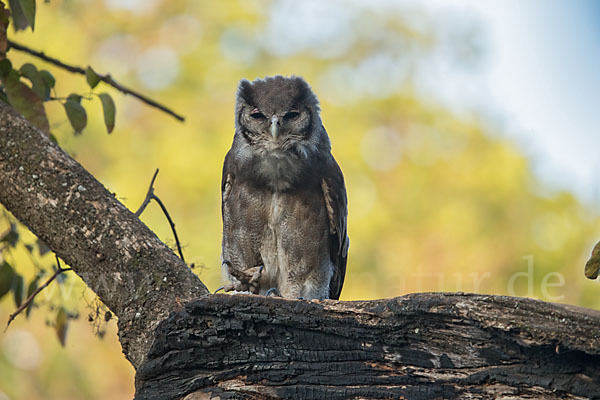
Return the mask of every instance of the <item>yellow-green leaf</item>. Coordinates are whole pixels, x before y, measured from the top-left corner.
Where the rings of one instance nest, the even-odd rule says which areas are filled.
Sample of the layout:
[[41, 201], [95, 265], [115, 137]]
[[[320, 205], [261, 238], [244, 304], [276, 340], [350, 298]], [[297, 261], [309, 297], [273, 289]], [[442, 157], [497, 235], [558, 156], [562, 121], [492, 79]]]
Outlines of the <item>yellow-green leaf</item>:
[[30, 80], [32, 84], [32, 90], [44, 101], [49, 99], [50, 95], [50, 87], [47, 83], [43, 76], [37, 69], [33, 64], [27, 63], [22, 65], [19, 71], [22, 76]]
[[6, 261], [0, 264], [0, 299], [9, 292], [12, 287], [13, 277], [14, 279], [15, 274], [14, 270], [9, 263], [8, 264]]
[[39, 72], [42, 78], [49, 88], [53, 88], [55, 85], [55, 79], [51, 73], [49, 71], [45, 70], [44, 70], [39, 71]]
[[[27, 294], [27, 298], [28, 298], [37, 290], [39, 281], [39, 276], [36, 276], [30, 283], [28, 286]], [[34, 301], [31, 301], [27, 307], [26, 310], [26, 317], [28, 318], [32, 309], [34, 305]]]
[[585, 276], [590, 279], [596, 279], [600, 272], [600, 242], [598, 242], [592, 251], [592, 254], [590, 258], [587, 262], [585, 268]]
[[21, 0], [8, 0], [13, 21], [15, 30], [17, 31], [26, 29], [30, 24], [25, 14], [21, 4]]
[[12, 69], [12, 64], [10, 60], [5, 58], [5, 59], [0, 60], [0, 78], [5, 79], [8, 75]]
[[35, 22], [36, 6], [36, 1], [34, 0], [20, 0], [20, 3], [23, 14], [27, 20], [28, 24], [31, 26], [32, 32], [34, 29]]
[[19, 74], [13, 69], [4, 81], [6, 94], [9, 102], [15, 110], [22, 114], [25, 118], [35, 126], [47, 134], [49, 134], [50, 129], [49, 124], [44, 107], [42, 99], [30, 88], [20, 81]]
[[100, 81], [101, 79], [99, 75], [89, 66], [88, 66], [86, 70], [86, 79], [88, 84], [92, 89], [96, 87]]
[[101, 93], [99, 96], [102, 104], [105, 125], [109, 134], [113, 131], [115, 123], [116, 109], [114, 102], [112, 98], [109, 94], [105, 93]]
[[[85, 110], [78, 101], [76, 97], [78, 95], [70, 95], [64, 105], [65, 110], [68, 118], [76, 134], [80, 134], [85, 127], [87, 123], [87, 115]], [[79, 95], [79, 100], [81, 97]]]
[[24, 279], [21, 275], [15, 274], [15, 275], [12, 282], [12, 289], [14, 297], [14, 300], [16, 307], [20, 307], [22, 303], [23, 299], [24, 291]]
[[67, 314], [63, 307], [61, 307], [58, 312], [56, 318], [55, 327], [58, 339], [62, 346], [64, 347], [66, 340], [66, 336], [68, 328], [69, 319]]

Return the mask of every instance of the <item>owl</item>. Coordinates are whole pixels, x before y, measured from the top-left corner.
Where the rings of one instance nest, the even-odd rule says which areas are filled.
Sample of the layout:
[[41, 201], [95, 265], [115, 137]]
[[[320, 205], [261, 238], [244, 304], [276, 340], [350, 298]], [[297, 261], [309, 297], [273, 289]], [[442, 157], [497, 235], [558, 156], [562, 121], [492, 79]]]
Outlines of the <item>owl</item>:
[[330, 139], [321, 121], [319, 102], [308, 84], [300, 77], [273, 76], [251, 82], [244, 80], [239, 82], [235, 112], [235, 132], [232, 145], [225, 158], [222, 179], [222, 216], [223, 220], [222, 263], [224, 276], [230, 282], [224, 290], [246, 291], [264, 295], [276, 294], [287, 298], [320, 299], [338, 299], [344, 282], [349, 241], [347, 233], [347, 198], [343, 175], [331, 152]]

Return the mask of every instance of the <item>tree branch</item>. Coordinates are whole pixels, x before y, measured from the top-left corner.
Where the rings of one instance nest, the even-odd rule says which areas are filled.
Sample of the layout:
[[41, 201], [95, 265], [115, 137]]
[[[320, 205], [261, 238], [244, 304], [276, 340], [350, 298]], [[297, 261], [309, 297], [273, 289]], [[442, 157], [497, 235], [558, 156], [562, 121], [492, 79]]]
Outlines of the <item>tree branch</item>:
[[76, 272], [118, 318], [120, 340], [125, 354], [135, 367], [139, 366], [153, 340], [155, 326], [172, 311], [180, 308], [182, 303], [209, 293], [207, 289], [180, 258], [79, 164], [42, 133], [6, 104], [0, 102], [0, 202]]
[[152, 178], [146, 195], [144, 200], [138, 209], [135, 213], [135, 215], [139, 218], [151, 200], [154, 194], [154, 190], [153, 186], [158, 174], [159, 170], [158, 168], [157, 168]]
[[[167, 107], [141, 94], [118, 83], [108, 74], [105, 75], [97, 74], [100, 80], [104, 82], [125, 94], [133, 96], [150, 106], [158, 109], [172, 116], [181, 122], [185, 121], [186, 118]], [[36, 51], [26, 46], [17, 43], [11, 40], [7, 40], [8, 45], [12, 48], [29, 54], [68, 71], [74, 73], [84, 75], [86, 74], [85, 68], [68, 64], [61, 61], [53, 57], [47, 55], [43, 52]]]
[[59, 275], [64, 272], [71, 271], [71, 268], [62, 268], [59, 259], [56, 255], [57, 267], [58, 268], [55, 272], [46, 282], [39, 287], [10, 315], [8, 320], [4, 331], [6, 331], [11, 323], [23, 310], [27, 308], [37, 295], [51, 283]]
[[522, 298], [456, 293], [419, 293], [391, 299], [346, 302], [293, 300], [252, 295], [215, 295], [187, 303], [182, 311], [173, 313], [157, 327], [156, 341], [136, 375], [136, 400], [223, 398], [228, 399], [283, 399], [292, 398], [315, 399], [369, 399], [398, 398], [415, 400], [436, 399], [487, 399], [504, 398], [567, 399], [600, 398], [600, 311]]
[[182, 250], [175, 227], [175, 225], [162, 201], [154, 194], [154, 190], [153, 185], [157, 176], [159, 169], [157, 168], [152, 178], [145, 198], [143, 202], [135, 214], [138, 218], [140, 216], [147, 206], [152, 199], [156, 201], [159, 205], [161, 209], [166, 217], [168, 221], [174, 236], [179, 254], [183, 262], [185, 262]]

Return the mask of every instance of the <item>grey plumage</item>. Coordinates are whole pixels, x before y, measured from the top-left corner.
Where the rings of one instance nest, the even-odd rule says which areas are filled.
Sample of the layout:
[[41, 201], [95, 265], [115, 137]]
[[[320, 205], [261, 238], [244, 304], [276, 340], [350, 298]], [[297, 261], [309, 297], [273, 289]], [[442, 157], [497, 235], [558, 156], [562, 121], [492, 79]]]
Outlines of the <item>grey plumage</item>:
[[231, 283], [227, 290], [249, 290], [254, 293], [266, 294], [269, 289], [276, 289], [282, 296], [292, 298], [339, 298], [345, 275], [348, 246], [347, 227], [347, 201], [343, 175], [332, 155], [330, 141], [320, 118], [318, 100], [303, 78], [274, 76], [252, 82], [241, 80], [237, 94], [234, 142], [225, 159], [223, 170], [222, 189], [223, 236], [222, 255], [224, 274]]

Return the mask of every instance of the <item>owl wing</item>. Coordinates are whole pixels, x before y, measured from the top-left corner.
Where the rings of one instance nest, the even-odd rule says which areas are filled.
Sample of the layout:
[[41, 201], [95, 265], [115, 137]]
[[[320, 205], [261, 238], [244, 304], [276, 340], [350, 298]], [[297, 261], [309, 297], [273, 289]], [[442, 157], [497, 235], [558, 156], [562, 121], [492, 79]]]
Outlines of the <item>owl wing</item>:
[[327, 159], [321, 184], [327, 210], [331, 238], [330, 251], [330, 256], [334, 269], [334, 273], [330, 283], [330, 298], [335, 300], [339, 299], [345, 276], [348, 250], [349, 246], [349, 239], [347, 233], [347, 198], [343, 175], [339, 166], [331, 154]]
[[231, 157], [229, 151], [225, 158], [223, 167], [222, 176], [221, 188], [222, 200], [222, 217], [224, 217], [225, 209], [225, 203], [231, 191], [232, 186], [234, 178], [233, 169], [231, 163]]

